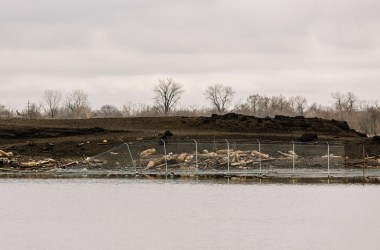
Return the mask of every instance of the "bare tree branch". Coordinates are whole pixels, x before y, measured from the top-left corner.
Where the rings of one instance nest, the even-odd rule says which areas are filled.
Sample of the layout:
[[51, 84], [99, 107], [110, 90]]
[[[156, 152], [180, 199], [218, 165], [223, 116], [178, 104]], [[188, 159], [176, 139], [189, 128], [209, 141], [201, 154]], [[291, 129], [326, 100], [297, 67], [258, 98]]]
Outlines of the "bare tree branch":
[[164, 114], [164, 115], [168, 115], [170, 111], [174, 108], [178, 101], [181, 97], [181, 95], [184, 91], [182, 85], [176, 82], [173, 79], [169, 78], [165, 80], [159, 80], [159, 84], [154, 87], [154, 95], [155, 93], [154, 99], [155, 103], [154, 105], [155, 109]]
[[91, 110], [90, 106], [88, 102], [88, 96], [83, 90], [77, 89], [67, 94], [66, 99], [65, 106], [68, 110], [70, 114], [71, 117], [76, 118], [88, 118], [90, 115]]
[[44, 93], [43, 98], [46, 103], [46, 108], [44, 107], [45, 112], [48, 116], [52, 118], [56, 118], [57, 115], [60, 107], [60, 103], [62, 99], [62, 93], [57, 90], [46, 90]]
[[205, 94], [206, 97], [217, 110], [219, 114], [226, 112], [228, 105], [231, 104], [235, 92], [233, 91], [232, 87], [219, 84], [217, 84], [212, 86], [208, 86], [204, 94]]
[[123, 115], [121, 111], [115, 106], [113, 105], [108, 104], [106, 105], [102, 105], [100, 109], [93, 112], [93, 116], [98, 117], [104, 118], [117, 117], [122, 117]]

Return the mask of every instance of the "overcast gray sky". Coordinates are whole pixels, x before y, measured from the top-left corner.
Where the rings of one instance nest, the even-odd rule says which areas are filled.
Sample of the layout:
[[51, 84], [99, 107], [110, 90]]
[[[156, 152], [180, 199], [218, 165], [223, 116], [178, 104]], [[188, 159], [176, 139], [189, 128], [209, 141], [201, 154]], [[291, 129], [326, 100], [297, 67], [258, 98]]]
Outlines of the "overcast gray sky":
[[39, 102], [45, 89], [57, 89], [66, 93], [78, 88], [88, 93], [92, 106], [99, 107], [103, 104], [123, 105], [129, 102], [152, 104], [152, 88], [163, 78], [171, 78], [183, 84], [185, 91], [181, 100], [182, 105], [196, 104], [207, 105], [203, 93], [206, 86], [218, 83], [232, 86], [236, 93], [236, 100], [245, 100], [248, 95], [257, 93], [265, 95], [305, 96], [309, 102], [329, 104], [331, 92], [353, 92], [362, 99], [377, 100], [380, 86], [380, 0], [191, 0], [0, 0], [0, 79], [1, 91], [0, 104], [18, 108], [25, 106], [27, 101]]

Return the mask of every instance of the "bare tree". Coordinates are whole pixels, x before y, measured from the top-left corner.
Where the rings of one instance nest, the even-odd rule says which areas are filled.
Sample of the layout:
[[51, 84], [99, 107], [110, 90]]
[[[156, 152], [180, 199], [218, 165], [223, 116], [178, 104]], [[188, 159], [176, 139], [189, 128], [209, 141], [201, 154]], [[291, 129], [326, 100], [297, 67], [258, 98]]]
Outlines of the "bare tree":
[[17, 109], [16, 111], [17, 115], [28, 119], [36, 119], [41, 117], [41, 110], [42, 104], [30, 103], [28, 100], [27, 106], [25, 109], [20, 112]]
[[229, 104], [231, 104], [235, 92], [233, 91], [232, 87], [219, 84], [217, 84], [212, 86], [208, 86], [204, 94], [205, 94], [206, 97], [216, 109], [219, 114], [226, 112], [227, 109]]
[[88, 102], [88, 96], [83, 90], [77, 89], [66, 95], [65, 107], [69, 110], [69, 115], [74, 118], [88, 118], [90, 115], [91, 110], [90, 106]]
[[335, 92], [331, 94], [331, 95], [333, 99], [334, 106], [337, 111], [342, 112], [346, 109], [345, 97], [343, 93], [339, 92]]
[[57, 115], [60, 107], [60, 105], [62, 98], [62, 93], [57, 90], [46, 90], [44, 93], [43, 98], [46, 103], [46, 106], [48, 107], [44, 107], [45, 112], [48, 116], [52, 118], [56, 118]]
[[159, 84], [154, 87], [154, 95], [155, 93], [154, 99], [155, 103], [154, 106], [156, 110], [165, 115], [168, 115], [169, 113], [177, 103], [181, 96], [184, 91], [182, 85], [176, 82], [173, 79], [169, 78], [165, 80], [159, 80]]
[[247, 113], [258, 117], [271, 116], [276, 114], [280, 114], [289, 113], [289, 109], [290, 105], [284, 96], [280, 95], [281, 96], [271, 96], [273, 97], [262, 96], [258, 94], [254, 94], [249, 96], [245, 104], [241, 105], [241, 108]]
[[301, 115], [303, 116], [306, 110], [307, 106], [307, 99], [301, 96], [298, 96], [287, 98], [281, 94], [278, 96], [273, 96], [269, 97], [265, 96], [262, 96], [258, 94], [253, 94], [255, 95], [250, 95], [247, 99], [246, 103], [240, 106], [240, 110], [246, 113], [254, 115], [259, 117], [279, 115]]
[[348, 92], [345, 96], [345, 101], [346, 111], [351, 112], [357, 109], [357, 105], [359, 101], [358, 97], [351, 92]]
[[348, 112], [353, 111], [357, 108], [359, 101], [358, 97], [354, 94], [351, 92], [347, 92], [346, 94], [339, 92], [335, 92], [330, 95], [332, 96], [335, 109], [340, 112]]
[[137, 103], [139, 104], [129, 102], [128, 104], [123, 105], [121, 111], [124, 117], [145, 117], [149, 116], [150, 117], [157, 116], [157, 112], [154, 107], [151, 106], [146, 104], [141, 103]]
[[352, 92], [347, 92], [346, 94], [339, 92], [335, 92], [331, 94], [331, 95], [333, 99], [333, 105], [337, 113], [336, 115], [338, 119], [342, 119], [347, 120], [353, 118], [352, 115], [354, 111], [358, 108], [359, 100]]
[[36, 119], [41, 117], [41, 112], [42, 104], [31, 103], [29, 107], [27, 115], [29, 118], [30, 119]]
[[270, 106], [272, 110], [275, 114], [282, 114], [288, 112], [290, 108], [290, 105], [286, 98], [281, 94], [278, 96], [272, 96], [270, 99]]
[[367, 134], [377, 135], [378, 134], [378, 130], [380, 119], [380, 107], [376, 100], [374, 103], [367, 102], [362, 104], [363, 105], [362, 110], [360, 113], [360, 119], [358, 119], [359, 123], [359, 127], [361, 131]]
[[299, 96], [295, 96], [297, 97], [293, 97], [289, 98], [289, 102], [291, 107], [292, 107], [294, 113], [297, 115], [303, 116], [305, 111], [307, 107], [307, 101], [305, 97]]
[[1, 105], [0, 103], [0, 118], [3, 119], [3, 118], [8, 119], [12, 117], [13, 115], [13, 111], [9, 108], [4, 105]]
[[258, 112], [258, 116], [268, 116], [269, 114], [269, 110], [268, 112], [270, 105], [270, 98], [266, 96], [264, 96], [259, 98], [258, 107], [259, 107]]
[[257, 116], [259, 112], [260, 106], [260, 102], [261, 96], [260, 96], [257, 94], [253, 95], [250, 95], [247, 99], [247, 104], [246, 104], [249, 110], [251, 111], [252, 115]]
[[371, 131], [371, 133], [374, 135], [378, 135], [378, 129], [380, 118], [380, 110], [379, 106], [374, 106], [370, 108], [366, 111], [369, 113], [370, 117], [370, 121], [371, 127], [370, 125]]
[[121, 111], [115, 106], [111, 105], [107, 104], [109, 105], [104, 105], [98, 110], [94, 112], [94, 116], [99, 117], [105, 118], [116, 117], [122, 117], [123, 115]]

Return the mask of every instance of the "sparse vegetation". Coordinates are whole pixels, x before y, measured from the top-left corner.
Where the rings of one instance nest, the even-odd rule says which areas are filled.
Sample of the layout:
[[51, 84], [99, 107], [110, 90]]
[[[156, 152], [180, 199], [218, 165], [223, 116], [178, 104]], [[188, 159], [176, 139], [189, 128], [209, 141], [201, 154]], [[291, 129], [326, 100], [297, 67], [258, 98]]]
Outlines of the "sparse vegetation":
[[377, 101], [362, 100], [351, 92], [343, 93], [339, 92], [331, 93], [331, 106], [323, 106], [317, 103], [308, 104], [307, 98], [300, 96], [286, 97], [282, 95], [268, 96], [257, 94], [250, 94], [246, 100], [231, 108], [234, 94], [232, 87], [218, 84], [206, 88], [204, 94], [211, 104], [210, 108], [196, 105], [184, 106], [177, 105], [185, 90], [181, 84], [169, 78], [164, 80], [160, 80], [153, 90], [155, 96], [152, 104], [146, 103], [127, 103], [120, 108], [111, 104], [104, 104], [99, 110], [93, 110], [89, 102], [88, 94], [78, 88], [67, 94], [62, 102], [63, 93], [56, 90], [46, 90], [43, 94], [41, 103], [29, 102], [23, 110], [19, 111], [0, 104], [0, 119], [19, 118], [32, 119], [55, 118], [59, 119], [92, 118], [135, 117], [182, 116], [210, 116], [214, 113], [223, 114], [231, 112], [259, 117], [272, 117], [276, 115], [293, 116], [316, 117], [331, 120], [331, 119], [347, 121], [350, 127], [360, 132], [370, 135], [378, 135], [380, 131], [380, 107]]

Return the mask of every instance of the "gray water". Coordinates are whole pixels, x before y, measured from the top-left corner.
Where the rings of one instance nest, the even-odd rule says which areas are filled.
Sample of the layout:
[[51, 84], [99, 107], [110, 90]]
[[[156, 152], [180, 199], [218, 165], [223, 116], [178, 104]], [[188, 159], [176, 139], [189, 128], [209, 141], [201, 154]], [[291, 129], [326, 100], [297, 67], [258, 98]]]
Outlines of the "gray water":
[[0, 249], [380, 249], [380, 185], [307, 185], [273, 184], [229, 184], [225, 181], [215, 182], [181, 182], [169, 180], [91, 179], [47, 180], [1, 179], [0, 184], [1, 195], [0, 202]]

